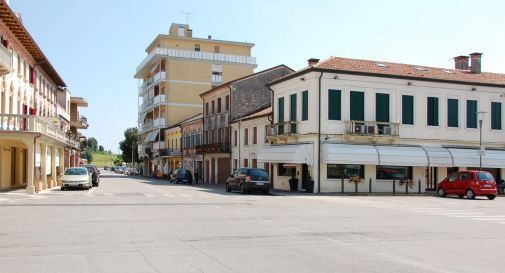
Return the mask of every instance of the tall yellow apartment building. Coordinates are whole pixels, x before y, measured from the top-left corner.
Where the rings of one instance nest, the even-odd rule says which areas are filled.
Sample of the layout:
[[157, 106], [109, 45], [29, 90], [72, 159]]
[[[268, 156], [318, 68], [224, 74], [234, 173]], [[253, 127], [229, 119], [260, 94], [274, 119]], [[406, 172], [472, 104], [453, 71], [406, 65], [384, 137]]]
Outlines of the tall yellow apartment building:
[[164, 159], [165, 152], [167, 148], [164, 139], [163, 129], [179, 123], [202, 112], [202, 101], [199, 94], [225, 82], [251, 74], [256, 67], [256, 60], [251, 55], [251, 49], [255, 44], [211, 39], [210, 35], [206, 38], [194, 38], [189, 25], [173, 23], [170, 28], [168, 35], [162, 34], [158, 35], [146, 49], [147, 56], [138, 66], [134, 77], [139, 79], [138, 98], [139, 96], [138, 124], [141, 135], [141, 142], [138, 147], [139, 156], [144, 162], [144, 175], [150, 175], [153, 171], [164, 168], [168, 161]]

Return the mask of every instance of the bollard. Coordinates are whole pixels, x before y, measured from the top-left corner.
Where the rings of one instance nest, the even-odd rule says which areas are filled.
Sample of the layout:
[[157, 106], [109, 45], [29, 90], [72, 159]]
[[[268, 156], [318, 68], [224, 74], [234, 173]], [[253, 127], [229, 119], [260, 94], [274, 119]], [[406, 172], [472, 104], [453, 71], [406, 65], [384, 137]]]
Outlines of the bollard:
[[408, 194], [409, 180], [405, 181], [405, 190], [406, 194]]
[[395, 183], [396, 185], [395, 180], [395, 179], [393, 179], [393, 194], [396, 194]]
[[370, 176], [369, 181], [369, 193], [372, 193], [372, 179]]
[[418, 193], [421, 194], [421, 181], [419, 178], [418, 183]]
[[342, 175], [341, 182], [341, 192], [343, 195], [344, 191], [344, 178]]
[[358, 182], [354, 182], [355, 184], [355, 193], [359, 192], [358, 191]]

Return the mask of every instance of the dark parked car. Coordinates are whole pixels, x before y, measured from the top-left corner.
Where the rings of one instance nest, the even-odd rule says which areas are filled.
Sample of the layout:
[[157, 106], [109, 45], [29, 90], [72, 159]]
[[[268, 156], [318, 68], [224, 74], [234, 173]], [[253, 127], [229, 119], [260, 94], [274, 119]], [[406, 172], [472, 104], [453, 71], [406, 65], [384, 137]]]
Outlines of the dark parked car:
[[505, 194], [505, 180], [502, 179], [499, 181], [498, 188], [499, 193], [504, 194]]
[[248, 168], [241, 168], [236, 170], [231, 174], [227, 180], [226, 185], [226, 191], [230, 192], [233, 190], [239, 190], [241, 194], [249, 193], [254, 191], [258, 191], [264, 194], [269, 194], [270, 190], [270, 182], [268, 173], [264, 169]]
[[170, 183], [177, 183], [175, 184], [181, 183], [185, 183], [192, 184], [193, 180], [192, 177], [192, 173], [188, 170], [186, 170], [182, 168], [178, 169], [176, 169], [171, 172], [170, 175]]
[[98, 169], [97, 169], [95, 165], [89, 164], [85, 164], [87, 165], [82, 165], [82, 167], [86, 167], [88, 170], [92, 175], [92, 183], [93, 187], [97, 187], [99, 186], [100, 178], [100, 173]]

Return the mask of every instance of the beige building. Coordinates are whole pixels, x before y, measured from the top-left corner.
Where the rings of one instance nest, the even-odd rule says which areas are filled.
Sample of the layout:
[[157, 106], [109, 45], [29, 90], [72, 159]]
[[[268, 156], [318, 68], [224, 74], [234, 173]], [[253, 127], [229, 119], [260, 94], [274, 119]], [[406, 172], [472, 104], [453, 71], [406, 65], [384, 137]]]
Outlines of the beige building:
[[66, 166], [71, 166], [76, 162], [70, 162], [72, 155], [79, 157], [80, 145], [78, 136], [69, 133], [71, 125], [70, 94], [64, 82], [24, 27], [17, 15], [13, 12], [5, 1], [0, 1], [0, 10], [2, 14], [0, 22], [0, 172], [0, 189], [19, 187], [26, 187], [26, 191], [30, 193], [56, 186], [61, 182], [61, 176]]
[[147, 56], [137, 68], [134, 77], [139, 79], [138, 95], [139, 99], [139, 113], [138, 124], [142, 137], [142, 142], [138, 148], [140, 158], [144, 161], [144, 175], [150, 175], [155, 168], [151, 160], [160, 156], [160, 148], [161, 144], [155, 145], [155, 143], [163, 143], [160, 136], [163, 129], [179, 123], [203, 111], [199, 94], [225, 82], [251, 74], [256, 66], [256, 60], [251, 55], [251, 50], [254, 45], [250, 43], [216, 40], [209, 36], [205, 38], [194, 38], [190, 26], [183, 24], [172, 24], [168, 35], [162, 34], [158, 35], [146, 49]]

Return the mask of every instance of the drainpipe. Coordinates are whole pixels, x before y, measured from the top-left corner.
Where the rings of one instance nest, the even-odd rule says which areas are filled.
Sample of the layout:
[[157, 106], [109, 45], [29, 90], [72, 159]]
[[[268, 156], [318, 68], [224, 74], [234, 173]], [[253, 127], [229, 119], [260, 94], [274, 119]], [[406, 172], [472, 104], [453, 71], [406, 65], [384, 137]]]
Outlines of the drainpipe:
[[321, 73], [319, 77], [318, 96], [318, 146], [318, 190], [319, 194], [321, 192], [320, 188], [321, 184], [321, 165], [320, 167], [321, 161], [321, 83], [324, 72], [321, 72]]

